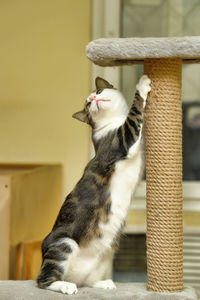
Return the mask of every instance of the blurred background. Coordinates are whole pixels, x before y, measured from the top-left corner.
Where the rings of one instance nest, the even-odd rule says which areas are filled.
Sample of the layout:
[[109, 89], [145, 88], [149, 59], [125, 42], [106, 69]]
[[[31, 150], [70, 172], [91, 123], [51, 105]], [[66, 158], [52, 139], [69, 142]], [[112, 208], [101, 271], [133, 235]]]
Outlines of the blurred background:
[[[69, 193], [80, 177], [84, 167], [91, 156], [91, 144], [89, 127], [71, 118], [72, 114], [82, 108], [84, 101], [94, 84], [94, 79], [97, 75], [105, 78], [121, 89], [130, 105], [132, 100], [136, 82], [143, 72], [142, 65], [111, 68], [102, 68], [91, 64], [86, 57], [85, 48], [90, 40], [102, 37], [150, 37], [173, 36], [191, 36], [200, 35], [200, 0], [56, 0], [28, 0], [0, 0], [0, 37], [1, 41], [0, 54], [0, 137], [1, 142], [0, 153], [0, 241], [3, 251], [1, 257], [1, 279], [11, 278], [20, 279], [35, 278], [40, 264], [40, 246], [42, 238], [50, 230], [65, 195]], [[183, 65], [183, 159], [184, 257], [184, 281], [198, 289], [200, 285], [200, 83], [200, 65], [196, 64]], [[110, 265], [115, 281], [146, 281], [145, 236], [146, 232], [145, 191], [145, 177], [138, 188], [130, 209], [125, 234], [121, 241], [119, 249]]]

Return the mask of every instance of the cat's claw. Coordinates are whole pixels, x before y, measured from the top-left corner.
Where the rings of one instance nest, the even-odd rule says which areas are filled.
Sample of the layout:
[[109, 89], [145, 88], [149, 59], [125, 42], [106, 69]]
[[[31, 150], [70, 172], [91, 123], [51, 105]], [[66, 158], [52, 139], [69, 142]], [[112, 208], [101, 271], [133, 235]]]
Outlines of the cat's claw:
[[138, 84], [136, 85], [136, 89], [138, 90], [140, 95], [144, 100], [146, 103], [147, 96], [148, 94], [151, 90], [151, 85], [150, 87], [151, 82], [150, 78], [146, 75], [143, 75], [139, 80]]
[[61, 291], [62, 293], [70, 295], [72, 294], [76, 294], [78, 290], [77, 289], [76, 284], [72, 283], [66, 282], [66, 284], [62, 286]]

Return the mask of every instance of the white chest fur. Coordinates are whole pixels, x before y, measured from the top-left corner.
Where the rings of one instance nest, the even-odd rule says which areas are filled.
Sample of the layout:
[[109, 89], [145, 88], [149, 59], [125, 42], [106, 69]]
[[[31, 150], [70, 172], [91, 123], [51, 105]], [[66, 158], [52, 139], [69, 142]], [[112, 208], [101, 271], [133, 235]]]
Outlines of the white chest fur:
[[110, 185], [111, 199], [111, 213], [109, 218], [109, 222], [105, 224], [100, 224], [101, 230], [103, 234], [102, 241], [105, 247], [111, 246], [114, 237], [118, 233], [126, 218], [132, 195], [135, 190], [137, 184], [139, 180], [142, 168], [142, 155], [139, 143], [138, 144], [137, 151], [133, 151], [133, 149], [130, 149], [127, 159], [117, 162], [115, 167], [115, 171], [112, 177]]

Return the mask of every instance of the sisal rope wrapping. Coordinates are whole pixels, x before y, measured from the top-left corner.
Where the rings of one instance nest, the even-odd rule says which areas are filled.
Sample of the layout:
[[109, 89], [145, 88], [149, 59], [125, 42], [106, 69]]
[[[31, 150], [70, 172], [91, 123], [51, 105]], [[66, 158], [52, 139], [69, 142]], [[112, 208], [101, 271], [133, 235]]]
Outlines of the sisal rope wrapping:
[[151, 59], [145, 60], [145, 74], [148, 74], [152, 81], [151, 85], [152, 89], [148, 98], [145, 115], [146, 158], [147, 198], [147, 261], [148, 281], [147, 286], [149, 290], [161, 292], [171, 292], [183, 290], [183, 277], [182, 228], [182, 117], [181, 94], [181, 84], [182, 62], [179, 58], [177, 59]]

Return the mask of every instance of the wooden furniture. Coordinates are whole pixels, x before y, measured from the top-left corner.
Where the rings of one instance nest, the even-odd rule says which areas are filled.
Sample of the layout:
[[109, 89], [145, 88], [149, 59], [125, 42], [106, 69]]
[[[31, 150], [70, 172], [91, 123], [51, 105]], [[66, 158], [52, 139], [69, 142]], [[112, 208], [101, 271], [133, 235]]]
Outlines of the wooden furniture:
[[62, 195], [62, 167], [59, 165], [22, 165], [0, 164], [0, 245], [1, 249], [0, 262], [0, 279], [34, 279], [39, 270], [41, 259], [40, 249], [42, 240], [51, 229], [61, 205]]

